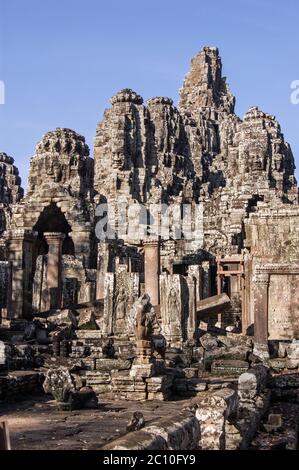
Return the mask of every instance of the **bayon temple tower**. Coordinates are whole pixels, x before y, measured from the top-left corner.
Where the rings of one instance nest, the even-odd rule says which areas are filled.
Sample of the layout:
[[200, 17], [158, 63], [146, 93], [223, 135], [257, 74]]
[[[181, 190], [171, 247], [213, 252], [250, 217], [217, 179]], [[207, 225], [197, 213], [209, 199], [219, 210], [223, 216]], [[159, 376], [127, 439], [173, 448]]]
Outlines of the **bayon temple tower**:
[[[70, 129], [59, 128], [46, 133], [41, 139], [31, 160], [27, 190], [24, 195], [18, 171], [11, 156], [0, 153], [0, 311], [1, 367], [6, 374], [19, 368], [39, 368], [46, 376], [45, 390], [52, 390], [53, 374], [50, 357], [67, 358], [70, 370], [72, 361], [81, 360], [81, 369], [76, 373], [93, 387], [98, 397], [106, 393], [120, 399], [143, 400], [166, 400], [172, 396], [188, 394], [191, 381], [198, 393], [203, 379], [211, 374], [239, 376], [257, 365], [276, 368], [279, 356], [282, 362], [280, 370], [299, 366], [299, 206], [293, 154], [275, 117], [252, 105], [242, 119], [235, 114], [235, 99], [222, 73], [221, 59], [217, 48], [206, 47], [194, 57], [181, 89], [177, 108], [171, 98], [157, 96], [145, 102], [138, 92], [126, 88], [115, 94], [95, 130], [93, 157], [83, 136]], [[31, 351], [31, 360], [17, 353], [25, 344]], [[166, 210], [170, 231], [160, 230]], [[179, 226], [186, 211], [189, 218], [188, 230]], [[203, 448], [213, 445], [208, 441], [201, 444]], [[101, 368], [105, 361], [105, 375]]]

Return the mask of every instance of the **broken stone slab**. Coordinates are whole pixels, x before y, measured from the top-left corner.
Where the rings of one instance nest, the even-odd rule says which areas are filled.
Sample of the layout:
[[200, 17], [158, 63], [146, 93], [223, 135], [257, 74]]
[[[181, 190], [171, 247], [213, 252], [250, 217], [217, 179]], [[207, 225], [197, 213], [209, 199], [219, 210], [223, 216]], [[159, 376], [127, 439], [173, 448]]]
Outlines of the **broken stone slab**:
[[132, 362], [133, 361], [120, 359], [112, 359], [98, 358], [100, 359], [95, 359], [95, 369], [101, 371], [123, 370], [128, 370], [131, 368]]
[[60, 326], [70, 326], [74, 328], [78, 327], [78, 322], [76, 317], [72, 311], [68, 309], [64, 309], [66, 310], [58, 310], [58, 311], [47, 318], [47, 321], [55, 326], [55, 327]]
[[252, 352], [253, 344], [253, 340], [251, 337], [235, 333], [230, 333], [229, 331], [226, 335], [222, 335], [218, 334], [217, 338], [220, 343], [228, 348], [242, 347], [247, 350], [251, 350]]
[[278, 357], [280, 358], [273, 358], [268, 360], [267, 363], [272, 370], [276, 371], [280, 371], [286, 368], [287, 368], [287, 358], [282, 358]]
[[217, 348], [219, 344], [217, 338], [209, 333], [207, 333], [200, 337], [200, 342], [205, 351], [210, 351]]
[[234, 348], [219, 347], [211, 350], [205, 350], [204, 355], [203, 361], [205, 369], [209, 371], [214, 361], [227, 360], [233, 360], [231, 361], [237, 360], [247, 362], [248, 356], [248, 350], [241, 347], [241, 348], [236, 347]]
[[94, 312], [86, 311], [88, 312], [81, 312], [79, 317], [79, 321], [78, 328], [80, 330], [99, 330], [99, 329]]
[[198, 315], [202, 315], [202, 316], [207, 314], [211, 315], [220, 313], [224, 312], [230, 308], [231, 308], [231, 303], [230, 299], [227, 294], [224, 293], [222, 294], [210, 297], [207, 298], [197, 302], [196, 306], [197, 312]]
[[102, 336], [102, 334], [100, 330], [76, 330], [75, 333], [75, 337], [80, 340], [101, 340]]
[[248, 362], [239, 360], [231, 360], [227, 359], [227, 360], [223, 359], [225, 360], [219, 360], [213, 361], [212, 365], [211, 366], [211, 372], [216, 375], [238, 375], [242, 374], [248, 370], [249, 366]]

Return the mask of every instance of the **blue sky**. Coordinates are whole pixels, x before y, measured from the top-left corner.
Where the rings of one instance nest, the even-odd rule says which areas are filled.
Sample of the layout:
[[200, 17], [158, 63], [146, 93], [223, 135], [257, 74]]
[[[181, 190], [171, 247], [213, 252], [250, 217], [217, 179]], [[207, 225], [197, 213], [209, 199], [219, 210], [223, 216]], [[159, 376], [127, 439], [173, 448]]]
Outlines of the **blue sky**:
[[44, 133], [57, 127], [69, 127], [84, 135], [91, 149], [97, 123], [102, 119], [104, 109], [109, 106], [109, 98], [119, 90], [126, 87], [133, 88], [146, 99], [159, 95], [171, 96], [177, 103], [179, 89], [189, 68], [191, 58], [205, 45], [219, 47], [223, 63], [223, 70], [232, 91], [237, 97], [237, 113], [242, 117], [250, 106], [257, 105], [263, 110], [277, 116], [286, 138], [290, 142], [299, 168], [299, 107], [290, 103], [290, 83], [299, 78], [299, 9], [297, 0], [285, 0], [281, 2], [270, 0], [215, 0], [211, 1], [179, 0], [108, 0], [0, 0], [0, 78], [6, 85], [6, 105], [0, 105], [0, 149], [14, 157], [21, 174], [24, 186], [26, 186], [30, 159], [34, 154], [35, 145]]

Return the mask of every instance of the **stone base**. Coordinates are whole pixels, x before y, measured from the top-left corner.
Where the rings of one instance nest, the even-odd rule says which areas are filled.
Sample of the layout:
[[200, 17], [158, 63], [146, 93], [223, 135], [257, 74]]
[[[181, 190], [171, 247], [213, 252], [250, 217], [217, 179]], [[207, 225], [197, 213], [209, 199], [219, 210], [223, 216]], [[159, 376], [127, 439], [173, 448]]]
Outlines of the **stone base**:
[[133, 400], [139, 401], [147, 399], [147, 389], [146, 382], [141, 378], [137, 379], [129, 376], [130, 375], [119, 375], [112, 377], [111, 386], [112, 391], [115, 397], [115, 398], [127, 400]]
[[[170, 398], [172, 390], [172, 377], [167, 375], [154, 377], [146, 375], [154, 370], [145, 368], [148, 366], [138, 366], [133, 366], [133, 367], [129, 374], [124, 372], [120, 375], [120, 373], [112, 374], [111, 389], [115, 397], [119, 399], [132, 400], [160, 400], [164, 401]], [[132, 370], [138, 374], [136, 375], [131, 375]], [[153, 366], [151, 363], [149, 366]]]
[[170, 398], [172, 390], [172, 383], [173, 381], [171, 376], [167, 375], [157, 377], [153, 377], [146, 379], [148, 396], [147, 397], [148, 400], [160, 400], [162, 401], [167, 400]]
[[131, 369], [130, 372], [130, 377], [137, 379], [147, 378], [152, 377], [155, 373], [155, 368], [154, 363], [149, 363], [147, 364], [134, 364]]

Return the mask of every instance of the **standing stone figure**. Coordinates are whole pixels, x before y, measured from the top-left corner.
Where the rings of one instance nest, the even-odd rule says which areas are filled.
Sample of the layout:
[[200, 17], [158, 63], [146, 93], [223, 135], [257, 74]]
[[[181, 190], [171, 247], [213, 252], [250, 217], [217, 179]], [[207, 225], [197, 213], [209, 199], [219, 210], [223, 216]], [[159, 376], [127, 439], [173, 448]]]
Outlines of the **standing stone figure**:
[[150, 297], [146, 294], [139, 298], [135, 305], [136, 313], [136, 325], [135, 330], [137, 341], [150, 341], [152, 336], [154, 323], [155, 323], [155, 314], [154, 310], [151, 305], [150, 301]]
[[169, 331], [170, 331], [177, 325], [180, 329], [181, 306], [179, 301], [177, 289], [174, 287], [170, 289], [168, 297], [168, 323]]
[[116, 332], [120, 332], [124, 329], [125, 325], [126, 312], [127, 308], [127, 294], [125, 289], [124, 286], [120, 286], [119, 290], [116, 297], [115, 306], [115, 327]]

